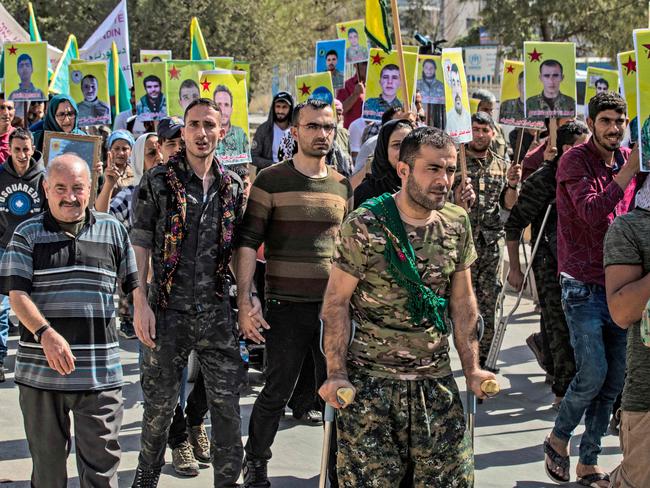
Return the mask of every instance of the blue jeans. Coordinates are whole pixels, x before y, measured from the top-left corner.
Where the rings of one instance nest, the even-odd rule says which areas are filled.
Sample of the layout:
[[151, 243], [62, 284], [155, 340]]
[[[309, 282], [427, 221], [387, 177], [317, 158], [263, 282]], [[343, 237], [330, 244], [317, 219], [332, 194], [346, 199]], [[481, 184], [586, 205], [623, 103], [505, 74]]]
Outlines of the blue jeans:
[[579, 462], [586, 465], [596, 465], [598, 456], [601, 450], [601, 439], [607, 429], [613, 404], [623, 387], [625, 370], [626, 331], [617, 326], [611, 318], [606, 301], [605, 288], [599, 285], [586, 284], [577, 280], [561, 277], [562, 297], [562, 304], [569, 330], [571, 343], [574, 350], [576, 366], [576, 374], [569, 386], [561, 405], [553, 431], [557, 438], [568, 441], [584, 414], [585, 418], [585, 431], [582, 437], [579, 449]]
[[5, 295], [0, 295], [0, 363], [3, 363], [8, 351], [7, 347], [8, 343], [9, 323], [10, 306], [9, 301], [9, 297]]

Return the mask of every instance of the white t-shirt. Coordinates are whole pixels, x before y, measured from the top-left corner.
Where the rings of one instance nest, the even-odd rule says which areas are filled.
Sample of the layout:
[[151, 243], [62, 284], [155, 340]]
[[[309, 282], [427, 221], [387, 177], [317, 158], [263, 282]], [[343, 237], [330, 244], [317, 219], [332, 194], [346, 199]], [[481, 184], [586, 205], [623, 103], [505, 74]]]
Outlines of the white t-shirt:
[[[113, 127], [113, 131], [121, 129], [127, 130], [127, 123], [129, 118], [134, 114], [129, 110], [121, 112], [116, 116], [115, 121]], [[136, 138], [145, 133], [146, 129], [143, 123], [137, 117], [133, 127], [132, 135]]]
[[377, 143], [378, 136], [376, 135], [367, 139], [358, 152], [353, 171], [353, 175], [356, 174], [364, 168], [370, 156], [374, 153]]
[[363, 132], [367, 124], [363, 118], [358, 118], [350, 124], [349, 128], [350, 140], [350, 152], [359, 152], [362, 144], [362, 140]]
[[279, 161], [278, 156], [279, 148], [282, 140], [285, 136], [289, 134], [291, 128], [284, 129], [280, 128], [277, 124], [273, 123], [273, 135], [272, 156], [273, 162], [276, 163]]

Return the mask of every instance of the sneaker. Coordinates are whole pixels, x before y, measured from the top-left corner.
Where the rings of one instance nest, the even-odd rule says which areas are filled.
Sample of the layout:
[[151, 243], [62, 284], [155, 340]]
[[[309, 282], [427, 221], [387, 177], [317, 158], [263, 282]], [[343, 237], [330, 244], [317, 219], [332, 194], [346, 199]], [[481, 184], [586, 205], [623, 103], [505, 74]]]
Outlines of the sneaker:
[[189, 443], [185, 441], [177, 447], [172, 450], [172, 462], [175, 472], [182, 476], [194, 477], [199, 475], [199, 465], [193, 453], [192, 448]]
[[268, 462], [266, 460], [258, 459], [249, 459], [245, 456], [243, 467], [244, 483], [243, 488], [270, 488], [271, 485], [267, 473], [267, 466]]
[[188, 428], [188, 439], [193, 449], [194, 455], [197, 460], [204, 463], [209, 463], [211, 459], [210, 452], [210, 442], [204, 424]]
[[122, 320], [120, 326], [119, 331], [119, 335], [126, 339], [135, 339], [137, 336], [134, 329], [132, 321]]
[[158, 482], [160, 475], [160, 470], [147, 469], [142, 467], [138, 465], [132, 485], [132, 488], [157, 488]]
[[543, 371], [546, 371], [544, 353], [543, 355], [541, 340], [542, 342], [541, 333], [533, 333], [526, 339], [526, 343], [534, 355], [538, 364]]

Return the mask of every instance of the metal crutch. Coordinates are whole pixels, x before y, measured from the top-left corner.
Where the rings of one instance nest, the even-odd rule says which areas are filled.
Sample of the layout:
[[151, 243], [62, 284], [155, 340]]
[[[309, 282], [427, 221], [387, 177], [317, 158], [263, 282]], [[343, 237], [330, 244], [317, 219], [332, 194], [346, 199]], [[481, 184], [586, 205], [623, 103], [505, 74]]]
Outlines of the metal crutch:
[[[495, 329], [493, 340], [485, 364], [485, 368], [492, 371], [496, 371], [496, 365], [504, 338], [507, 325], [518, 308], [520, 304], [525, 287], [523, 285], [518, 294], [517, 299], [513, 308], [508, 315], [504, 318], [503, 309], [503, 305], [501, 308], [502, 312], [500, 315], [499, 321]], [[540, 243], [543, 236], [543, 232], [549, 217], [553, 204], [551, 203], [547, 207], [530, 259], [527, 264], [524, 276], [524, 282], [525, 284], [532, 267], [533, 261], [538, 249]], [[504, 282], [502, 294], [504, 296], [506, 286]]]

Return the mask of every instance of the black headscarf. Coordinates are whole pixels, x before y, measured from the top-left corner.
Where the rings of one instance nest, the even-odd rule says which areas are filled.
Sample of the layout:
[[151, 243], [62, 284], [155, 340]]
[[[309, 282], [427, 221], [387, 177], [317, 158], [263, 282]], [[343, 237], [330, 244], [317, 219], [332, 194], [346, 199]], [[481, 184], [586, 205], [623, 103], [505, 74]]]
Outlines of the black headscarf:
[[392, 134], [397, 128], [408, 127], [414, 128], [413, 124], [408, 120], [404, 119], [392, 120], [383, 125], [378, 133], [374, 156], [371, 166], [371, 173], [366, 176], [364, 180], [354, 191], [354, 206], [357, 208], [368, 199], [379, 196], [386, 192], [393, 193], [397, 192], [401, 187], [401, 181], [396, 171], [390, 163], [388, 157], [389, 141]]

